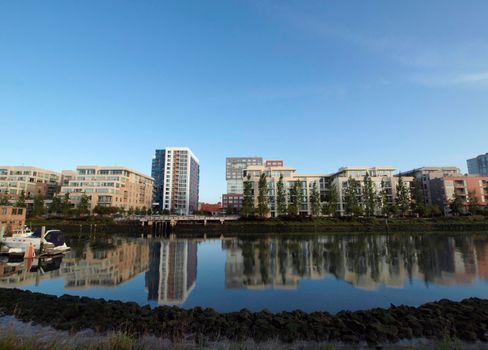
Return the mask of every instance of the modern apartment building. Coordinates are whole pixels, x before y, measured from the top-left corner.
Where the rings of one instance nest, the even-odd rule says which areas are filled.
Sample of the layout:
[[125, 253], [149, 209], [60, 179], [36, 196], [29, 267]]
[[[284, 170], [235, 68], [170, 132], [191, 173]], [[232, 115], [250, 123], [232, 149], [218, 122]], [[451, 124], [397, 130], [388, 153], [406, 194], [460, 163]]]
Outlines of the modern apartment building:
[[26, 198], [32, 198], [39, 194], [45, 199], [52, 199], [55, 194], [59, 191], [61, 178], [61, 174], [57, 172], [40, 168], [29, 166], [0, 166], [0, 193], [8, 195], [11, 199], [16, 199], [23, 191]]
[[97, 206], [116, 207], [126, 210], [140, 208], [151, 208], [154, 182], [153, 178], [141, 173], [125, 167], [113, 166], [78, 166], [76, 169], [76, 175], [61, 188], [61, 195], [68, 193], [71, 201], [75, 206], [79, 205], [82, 194], [88, 195], [91, 211]]
[[[346, 215], [345, 200], [345, 196], [349, 178], [356, 180], [363, 188], [364, 182], [364, 178], [368, 172], [377, 194], [381, 191], [382, 187], [381, 183], [383, 183], [387, 192], [387, 196], [389, 204], [395, 203], [397, 196], [397, 187], [399, 179], [400, 178], [393, 175], [395, 168], [389, 167], [341, 167], [339, 171], [329, 177], [331, 178], [330, 184], [335, 186], [338, 194], [339, 200], [337, 211], [342, 215]], [[406, 187], [410, 187], [414, 177], [408, 176], [402, 176], [402, 180], [404, 181]], [[381, 215], [381, 208], [377, 208], [375, 214]]]
[[290, 190], [294, 187], [296, 182], [300, 180], [302, 187], [302, 205], [299, 210], [301, 215], [311, 215], [310, 197], [315, 184], [317, 190], [320, 191], [320, 180], [328, 175], [322, 174], [313, 174], [308, 175], [304, 174], [296, 174], [296, 169], [291, 167], [283, 166], [277, 166], [251, 165], [243, 170], [244, 181], [250, 181], [252, 184], [255, 203], [256, 207], [258, 202], [259, 185], [259, 181], [261, 174], [265, 173], [267, 178], [270, 213], [272, 217], [278, 216], [277, 209], [277, 185], [281, 176], [283, 176], [283, 180], [284, 188], [287, 194], [287, 201], [289, 201], [290, 195]]
[[488, 176], [488, 153], [487, 153], [483, 155], [480, 155], [472, 159], [467, 160], [468, 172], [471, 175], [475, 175]]
[[223, 194], [222, 197], [222, 205], [225, 212], [225, 213], [232, 214], [239, 214], [241, 211], [243, 203], [243, 194]]
[[228, 157], [226, 160], [226, 171], [227, 193], [222, 195], [223, 210], [229, 213], [239, 213], [242, 207], [243, 199], [243, 172], [246, 167], [252, 165], [263, 165], [263, 157]]
[[442, 167], [431, 167], [427, 166], [423, 167], [414, 169], [400, 173], [399, 176], [408, 177], [413, 177], [416, 181], [416, 185], [420, 185], [422, 192], [424, 200], [424, 204], [429, 206], [434, 204], [432, 198], [430, 185], [432, 179], [436, 179], [441, 178], [448, 176], [457, 176], [462, 174], [459, 168], [450, 166]]
[[152, 175], [155, 180], [154, 204], [160, 210], [167, 210], [173, 214], [182, 215], [189, 215], [198, 209], [199, 189], [199, 161], [189, 148], [185, 147], [168, 147], [162, 150], [156, 150], [155, 155], [152, 161]]
[[438, 205], [445, 215], [450, 213], [450, 204], [455, 198], [459, 198], [467, 205], [475, 205], [484, 206], [488, 205], [488, 176], [460, 175], [458, 176], [444, 176], [446, 177], [432, 179], [430, 182], [431, 195], [433, 203]]

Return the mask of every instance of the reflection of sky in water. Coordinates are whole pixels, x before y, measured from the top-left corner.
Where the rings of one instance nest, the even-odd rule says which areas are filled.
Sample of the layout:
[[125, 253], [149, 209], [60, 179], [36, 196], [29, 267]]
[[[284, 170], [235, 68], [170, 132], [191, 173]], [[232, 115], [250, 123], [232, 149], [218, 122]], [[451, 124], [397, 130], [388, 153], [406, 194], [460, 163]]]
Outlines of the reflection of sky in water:
[[[262, 247], [259, 242], [248, 243], [247, 268], [253, 269], [251, 273], [245, 274], [244, 247], [240, 242], [207, 241], [199, 243], [184, 240], [151, 242], [140, 240], [133, 244], [147, 247], [141, 250], [120, 245], [119, 252], [109, 256], [110, 263], [106, 263], [107, 255], [98, 253], [94, 254], [108, 271], [116, 270], [121, 259], [134, 259], [129, 266], [142, 257], [146, 267], [143, 271], [134, 270], [132, 275], [112, 286], [94, 285], [85, 288], [73, 286], [65, 289], [67, 275], [41, 276], [39, 284], [35, 286], [35, 280], [30, 280], [19, 287], [33, 291], [57, 295], [68, 294], [125, 301], [133, 301], [143, 305], [173, 304], [188, 308], [197, 306], [210, 307], [220, 311], [234, 311], [246, 308], [253, 310], [267, 309], [274, 311], [301, 309], [307, 311], [321, 310], [335, 312], [345, 309], [353, 310], [404, 304], [415, 305], [444, 298], [458, 300], [469, 297], [488, 298], [488, 284], [484, 265], [487, 258], [483, 253], [488, 251], [488, 240], [475, 243], [469, 236], [463, 241], [436, 237], [426, 252], [415, 251], [417, 269], [410, 280], [405, 270], [400, 271], [406, 251], [401, 250], [401, 259], [383, 251], [351, 264], [351, 255], [343, 254], [344, 245], [327, 258], [319, 261], [328, 268], [313, 277], [290, 272], [286, 278], [292, 281], [286, 288], [280, 285], [278, 275], [279, 240], [276, 246], [271, 243], [264, 258], [258, 253]], [[310, 252], [317, 244], [298, 241], [297, 249], [285, 259], [289, 269], [295, 268], [290, 260], [306, 257], [304, 261], [314, 260]], [[381, 266], [379, 276], [371, 277], [368, 269], [371, 259], [388, 261]], [[275, 257], [276, 262], [265, 266], [259, 263]], [[75, 270], [84, 260], [78, 257], [77, 264], [70, 266]], [[271, 282], [262, 283], [263, 273], [267, 274]], [[357, 270], [352, 276], [350, 271], [344, 272], [344, 266]], [[348, 256], [343, 266], [337, 264], [344, 256]], [[325, 249], [321, 249], [318, 256], [326, 256]], [[65, 258], [59, 271], [63, 271], [63, 264], [69, 260]], [[235, 261], [229, 258], [229, 254], [234, 254]], [[124, 272], [127, 265], [118, 268]], [[372, 253], [368, 247], [363, 252]], [[254, 255], [254, 265], [249, 263]], [[230, 265], [235, 270], [228, 270]]]

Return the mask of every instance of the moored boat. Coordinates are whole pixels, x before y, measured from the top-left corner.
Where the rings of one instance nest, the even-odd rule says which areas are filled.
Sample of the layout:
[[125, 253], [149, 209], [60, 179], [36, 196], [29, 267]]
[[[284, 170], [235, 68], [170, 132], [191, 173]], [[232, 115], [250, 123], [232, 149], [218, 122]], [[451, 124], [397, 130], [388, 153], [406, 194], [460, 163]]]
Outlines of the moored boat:
[[3, 237], [0, 241], [5, 248], [5, 252], [10, 255], [15, 255], [26, 256], [30, 258], [33, 257], [34, 253], [38, 255], [42, 254], [53, 255], [62, 253], [70, 249], [66, 244], [64, 240], [64, 235], [62, 231], [58, 230], [49, 230], [43, 235], [39, 229], [29, 235], [20, 235], [9, 237]]

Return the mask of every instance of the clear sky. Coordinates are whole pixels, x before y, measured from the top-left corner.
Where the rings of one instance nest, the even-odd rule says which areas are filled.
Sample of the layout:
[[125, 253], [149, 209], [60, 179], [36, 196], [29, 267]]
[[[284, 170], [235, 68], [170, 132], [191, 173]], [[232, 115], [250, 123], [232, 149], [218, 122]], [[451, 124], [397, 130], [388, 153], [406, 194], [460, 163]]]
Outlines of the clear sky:
[[201, 167], [200, 200], [217, 201], [225, 188], [225, 156], [258, 156], [270, 159], [282, 159], [302, 173], [328, 173], [347, 165], [392, 165], [401, 170], [427, 165], [455, 165], [466, 171], [465, 160], [488, 150], [488, 1], [419, 0], [415, 1], [223, 0], [132, 1], [116, 0], [0, 0], [0, 164], [13, 165], [22, 164], [60, 170], [86, 164], [124, 165], [150, 174], [151, 159], [155, 149], [167, 146], [189, 146], [199, 158]]

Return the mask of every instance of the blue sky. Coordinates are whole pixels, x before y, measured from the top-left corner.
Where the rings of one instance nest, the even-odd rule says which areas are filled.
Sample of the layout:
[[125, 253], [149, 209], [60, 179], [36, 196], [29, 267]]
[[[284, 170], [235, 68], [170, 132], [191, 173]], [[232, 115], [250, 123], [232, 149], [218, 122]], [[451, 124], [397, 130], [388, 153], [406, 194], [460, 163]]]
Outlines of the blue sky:
[[392, 165], [402, 170], [425, 165], [454, 165], [466, 169], [465, 160], [488, 151], [488, 1], [463, 2], [447, 0], [421, 1], [218, 0], [140, 1], [108, 0], [0, 1], [0, 121], [3, 126], [0, 138], [0, 164], [25, 164], [60, 170], [82, 164], [123, 165], [148, 173], [154, 149], [169, 146], [189, 146], [199, 158], [201, 165], [201, 201], [217, 201], [225, 188], [225, 156], [259, 155], [269, 159], [283, 159], [303, 173], [329, 173], [344, 165]]

